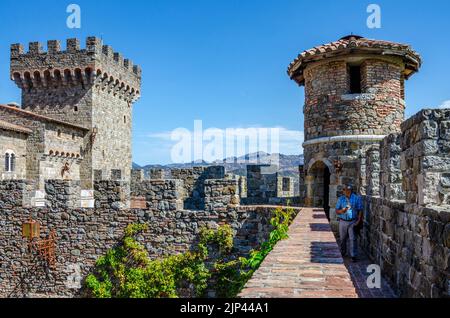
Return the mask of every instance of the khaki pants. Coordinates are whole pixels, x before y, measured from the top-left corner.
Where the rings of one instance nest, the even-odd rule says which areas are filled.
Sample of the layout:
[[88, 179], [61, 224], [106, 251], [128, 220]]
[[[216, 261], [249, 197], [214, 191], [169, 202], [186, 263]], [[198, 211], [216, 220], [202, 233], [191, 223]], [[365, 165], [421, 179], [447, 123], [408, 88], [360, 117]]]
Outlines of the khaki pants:
[[350, 257], [357, 257], [357, 241], [354, 229], [355, 226], [357, 221], [356, 220], [352, 221], [346, 221], [340, 219], [339, 222], [340, 249], [343, 257], [347, 254], [347, 244], [349, 240], [350, 242]]

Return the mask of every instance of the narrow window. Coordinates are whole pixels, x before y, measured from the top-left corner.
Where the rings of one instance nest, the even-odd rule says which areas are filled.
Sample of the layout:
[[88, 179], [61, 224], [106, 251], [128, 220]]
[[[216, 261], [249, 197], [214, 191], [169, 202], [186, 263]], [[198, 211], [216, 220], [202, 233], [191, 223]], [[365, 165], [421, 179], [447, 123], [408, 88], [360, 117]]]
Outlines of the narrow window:
[[9, 170], [10, 168], [10, 155], [11, 154], [7, 153], [5, 155], [5, 171], [7, 172], [11, 171]]
[[404, 101], [405, 99], [405, 79], [403, 75], [402, 74], [400, 83], [401, 93], [401, 97]]
[[74, 106], [74, 112], [78, 112], [78, 107], [76, 106]]
[[360, 94], [361, 92], [361, 67], [359, 66], [351, 66], [349, 67], [350, 87], [350, 93], [353, 94]]
[[72, 133], [72, 140], [75, 140], [75, 133]]
[[290, 178], [283, 178], [282, 181], [282, 191], [286, 192], [289, 191], [290, 191]]
[[126, 116], [124, 116], [124, 117], [123, 120], [124, 118], [124, 123], [126, 123]]
[[10, 171], [13, 172], [15, 171], [16, 161], [16, 159], [15, 154], [11, 154], [10, 161]]
[[61, 131], [59, 128], [57, 131], [57, 136], [60, 137], [61, 137]]

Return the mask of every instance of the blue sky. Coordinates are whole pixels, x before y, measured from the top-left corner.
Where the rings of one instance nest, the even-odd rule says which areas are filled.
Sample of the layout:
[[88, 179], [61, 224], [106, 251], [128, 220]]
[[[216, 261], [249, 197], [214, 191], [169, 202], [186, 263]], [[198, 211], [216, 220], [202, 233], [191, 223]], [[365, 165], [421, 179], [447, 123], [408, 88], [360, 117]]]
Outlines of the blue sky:
[[[174, 144], [170, 139], [170, 132], [178, 127], [194, 130], [194, 120], [203, 120], [203, 128], [239, 128], [254, 127], [265, 128], [278, 127], [280, 131], [280, 152], [292, 154], [301, 153], [303, 122], [302, 106], [305, 93], [286, 74], [287, 65], [303, 50], [332, 41], [351, 33], [367, 37], [409, 43], [423, 56], [423, 68], [407, 84], [407, 117], [424, 107], [438, 107], [450, 99], [449, 81], [450, 67], [450, 43], [448, 39], [450, 28], [450, 2], [446, 0], [429, 2], [400, 0], [393, 1], [327, 0], [306, 1], [300, 0], [209, 0], [85, 1], [21, 1], [1, 0], [0, 5], [0, 17], [2, 24], [0, 31], [0, 102], [20, 101], [20, 92], [9, 79], [9, 44], [18, 42], [23, 43], [77, 37], [83, 40], [90, 35], [102, 36], [104, 41], [143, 68], [142, 98], [134, 106], [133, 159], [139, 164], [171, 162], [170, 150]], [[372, 3], [380, 4], [382, 11], [382, 29], [370, 29], [366, 27], [367, 6]], [[81, 29], [68, 29], [66, 8], [71, 2], [81, 6]]]

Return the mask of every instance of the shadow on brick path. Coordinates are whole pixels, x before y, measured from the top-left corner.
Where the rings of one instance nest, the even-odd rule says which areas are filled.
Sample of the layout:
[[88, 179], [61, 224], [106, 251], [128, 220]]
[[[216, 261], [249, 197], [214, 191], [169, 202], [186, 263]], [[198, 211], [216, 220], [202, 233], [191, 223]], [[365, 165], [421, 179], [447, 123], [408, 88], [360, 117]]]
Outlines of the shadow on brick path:
[[345, 265], [350, 275], [352, 281], [355, 287], [358, 297], [363, 298], [398, 298], [398, 297], [385, 279], [381, 276], [381, 288], [368, 288], [367, 280], [374, 271], [367, 272], [370, 265], [373, 264], [368, 257], [360, 247], [358, 250], [358, 261], [355, 263], [352, 262], [351, 258], [347, 257], [343, 257]]
[[238, 296], [242, 298], [276, 298], [280, 297], [311, 298], [394, 298], [395, 294], [386, 282], [382, 278], [381, 289], [369, 289], [365, 282], [370, 274], [366, 272], [367, 268], [371, 263], [365, 255], [361, 254], [359, 263], [352, 263], [347, 259], [343, 259], [334, 234], [322, 209], [303, 208], [295, 219], [289, 229], [289, 237], [285, 240], [278, 242], [273, 251], [269, 254]]

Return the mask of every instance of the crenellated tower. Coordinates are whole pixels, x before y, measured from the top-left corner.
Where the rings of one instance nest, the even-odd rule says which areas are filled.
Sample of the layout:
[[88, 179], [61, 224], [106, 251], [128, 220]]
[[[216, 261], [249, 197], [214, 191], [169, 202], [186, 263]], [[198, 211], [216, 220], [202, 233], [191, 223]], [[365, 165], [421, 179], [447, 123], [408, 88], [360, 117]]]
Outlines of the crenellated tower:
[[86, 41], [86, 47], [81, 49], [79, 39], [68, 39], [66, 49], [62, 51], [60, 42], [53, 40], [47, 42], [47, 51], [44, 51], [41, 43], [31, 42], [27, 53], [21, 44], [12, 44], [11, 49], [11, 65], [10, 70], [11, 78], [22, 91], [22, 108], [63, 121], [83, 126], [90, 130], [81, 151], [83, 158], [82, 168], [80, 172], [83, 188], [91, 188], [94, 177], [103, 179], [118, 178], [129, 181], [132, 162], [131, 154], [132, 134], [132, 104], [140, 97], [141, 71], [140, 67], [113, 50], [109, 45], [103, 45], [101, 38], [89, 37]]

